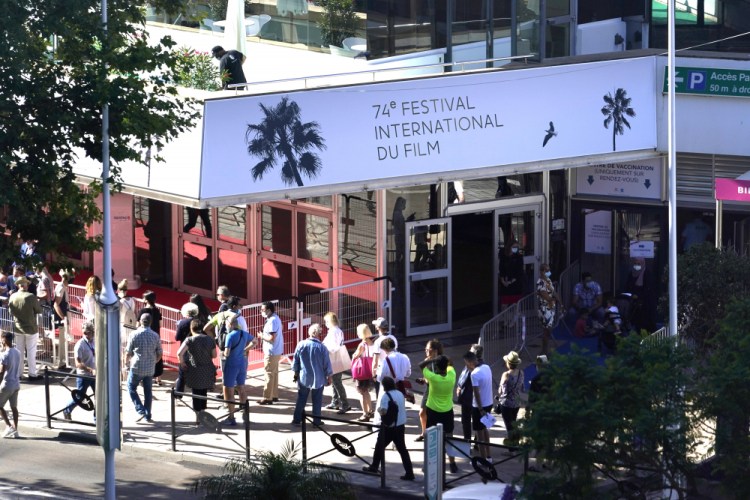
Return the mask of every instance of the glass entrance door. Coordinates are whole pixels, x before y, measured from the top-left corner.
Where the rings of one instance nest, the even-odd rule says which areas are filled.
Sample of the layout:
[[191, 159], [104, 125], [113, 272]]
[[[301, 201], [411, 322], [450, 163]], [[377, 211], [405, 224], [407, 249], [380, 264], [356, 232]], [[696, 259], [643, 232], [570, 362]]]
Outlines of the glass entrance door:
[[261, 297], [265, 300], [279, 299], [302, 295], [331, 287], [332, 268], [331, 241], [332, 226], [330, 213], [292, 205], [288, 206], [263, 205], [260, 211], [261, 247], [259, 254], [259, 267], [262, 274], [261, 281]]
[[451, 230], [450, 217], [413, 222], [407, 222], [405, 230], [405, 247], [407, 254], [404, 260], [406, 281], [406, 336], [412, 336], [447, 331], [452, 328], [451, 265]]
[[538, 277], [542, 256], [541, 236], [542, 232], [542, 201], [495, 209], [495, 248], [497, 248], [495, 291], [495, 314], [507, 306], [515, 303], [522, 297], [534, 291], [534, 283]]

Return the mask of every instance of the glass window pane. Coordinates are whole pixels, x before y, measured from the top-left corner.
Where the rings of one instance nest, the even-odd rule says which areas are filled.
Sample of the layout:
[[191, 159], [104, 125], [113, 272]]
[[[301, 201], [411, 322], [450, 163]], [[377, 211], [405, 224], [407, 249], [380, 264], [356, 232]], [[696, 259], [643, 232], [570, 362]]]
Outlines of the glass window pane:
[[183, 278], [185, 285], [204, 289], [208, 289], [212, 288], [212, 247], [198, 244], [187, 241], [183, 241]]
[[328, 218], [315, 215], [297, 212], [297, 230], [298, 234], [297, 243], [297, 258], [329, 263], [329, 253], [330, 223]]
[[291, 237], [291, 231], [292, 215], [290, 210], [264, 205], [262, 208], [262, 219], [261, 223], [262, 241], [262, 249], [288, 256], [292, 256]]
[[447, 224], [432, 224], [430, 225], [414, 226], [410, 235], [410, 268], [411, 272], [438, 269], [445, 269], [447, 266], [446, 256], [447, 232]]
[[411, 282], [410, 323], [410, 327], [415, 327], [446, 323], [448, 311], [448, 277], [438, 278]]
[[329, 287], [330, 279], [330, 273], [326, 271], [298, 266], [298, 295], [302, 296], [308, 293], [318, 292]]
[[200, 209], [189, 207], [183, 207], [183, 220], [185, 224], [183, 228], [183, 233], [188, 233], [212, 238], [211, 209]]
[[231, 207], [223, 207], [218, 209], [219, 239], [223, 241], [244, 245], [246, 240], [245, 238], [246, 216], [247, 209], [245, 206], [239, 207], [229, 206]]
[[262, 260], [262, 300], [272, 300], [291, 297], [293, 295], [292, 290], [292, 265], [264, 258]]
[[243, 253], [235, 252], [219, 248], [218, 253], [219, 258], [217, 270], [218, 274], [218, 283], [228, 286], [234, 295], [245, 296], [247, 292], [247, 254]]
[[339, 220], [339, 281], [342, 285], [359, 282], [369, 278], [375, 277], [377, 267], [377, 240], [376, 217], [376, 204], [373, 190], [366, 193], [357, 193], [340, 196], [341, 216]]

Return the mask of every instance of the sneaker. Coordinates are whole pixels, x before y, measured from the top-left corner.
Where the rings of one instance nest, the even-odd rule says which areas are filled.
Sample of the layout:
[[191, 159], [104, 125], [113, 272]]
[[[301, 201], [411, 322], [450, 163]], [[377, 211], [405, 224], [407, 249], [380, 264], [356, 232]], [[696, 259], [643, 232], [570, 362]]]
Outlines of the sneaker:
[[226, 419], [222, 421], [222, 425], [227, 426], [236, 426], [237, 424], [236, 419], [232, 417], [227, 417]]
[[293, 421], [290, 423], [295, 426], [301, 426], [301, 422]]
[[274, 397], [273, 399], [272, 397], [272, 402], [278, 402], [279, 400], [279, 398], [278, 397]]
[[347, 406], [347, 407], [339, 409], [337, 412], [337, 414], [342, 415], [352, 410], [352, 408], [351, 406]]
[[416, 477], [412, 474], [406, 474], [402, 476], [400, 476], [401, 481], [402, 480], [407, 481], [413, 481], [415, 478]]
[[71, 421], [72, 419], [71, 412], [69, 411], [63, 411], [63, 416], [66, 421]]
[[337, 405], [332, 403], [326, 406], [325, 405], [325, 409], [332, 410], [338, 410], [341, 408]]
[[425, 439], [424, 435], [421, 435], [416, 438], [415, 437], [415, 442], [423, 442]]
[[137, 417], [136, 422], [140, 422], [147, 418], [145, 413], [139, 413], [138, 415], [138, 419]]
[[379, 472], [380, 471], [376, 468], [373, 468], [369, 466], [364, 466], [362, 469], [363, 472], [366, 472], [374, 474], [378, 474]]
[[5, 431], [2, 436], [4, 438], [16, 438], [18, 437], [18, 433], [16, 429], [12, 427], [7, 427]]

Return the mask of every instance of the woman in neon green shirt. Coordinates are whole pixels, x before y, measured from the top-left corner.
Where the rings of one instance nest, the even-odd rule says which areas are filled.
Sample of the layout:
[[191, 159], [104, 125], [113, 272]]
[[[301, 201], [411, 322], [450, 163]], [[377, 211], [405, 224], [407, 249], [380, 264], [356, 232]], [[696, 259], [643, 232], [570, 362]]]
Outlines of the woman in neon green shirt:
[[[420, 365], [425, 379], [429, 384], [430, 388], [426, 405], [427, 419], [427, 428], [437, 425], [438, 423], [442, 424], [445, 437], [452, 436], [454, 425], [453, 395], [456, 379], [456, 373], [446, 356], [441, 355], [436, 358], [426, 358]], [[450, 471], [455, 474], [458, 470], [454, 456], [449, 456], [450, 466]], [[434, 373], [428, 366], [434, 362]]]

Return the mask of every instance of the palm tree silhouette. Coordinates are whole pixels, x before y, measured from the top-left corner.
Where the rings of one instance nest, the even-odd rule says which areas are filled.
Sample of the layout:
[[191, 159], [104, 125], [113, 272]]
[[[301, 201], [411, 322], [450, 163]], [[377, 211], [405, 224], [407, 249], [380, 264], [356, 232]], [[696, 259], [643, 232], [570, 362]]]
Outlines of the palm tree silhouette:
[[248, 154], [263, 158], [250, 170], [254, 180], [262, 179], [263, 175], [275, 167], [278, 161], [282, 162], [281, 175], [283, 182], [287, 185], [303, 186], [301, 174], [305, 174], [310, 179], [315, 178], [322, 168], [320, 157], [309, 150], [316, 148], [323, 151], [326, 147], [317, 122], [302, 123], [300, 119], [300, 108], [296, 102], [284, 97], [276, 106], [268, 107], [261, 103], [260, 107], [266, 117], [258, 124], [248, 124], [245, 136]]
[[609, 129], [609, 124], [612, 123], [613, 139], [613, 151], [616, 151], [616, 136], [624, 134], [623, 124], [630, 130], [631, 126], [626, 117], [634, 117], [636, 114], [634, 109], [630, 107], [631, 98], [627, 97], [627, 92], [622, 88], [617, 88], [614, 98], [610, 92], [602, 97], [606, 104], [601, 110], [602, 114], [606, 117], [604, 121], [604, 127]]

